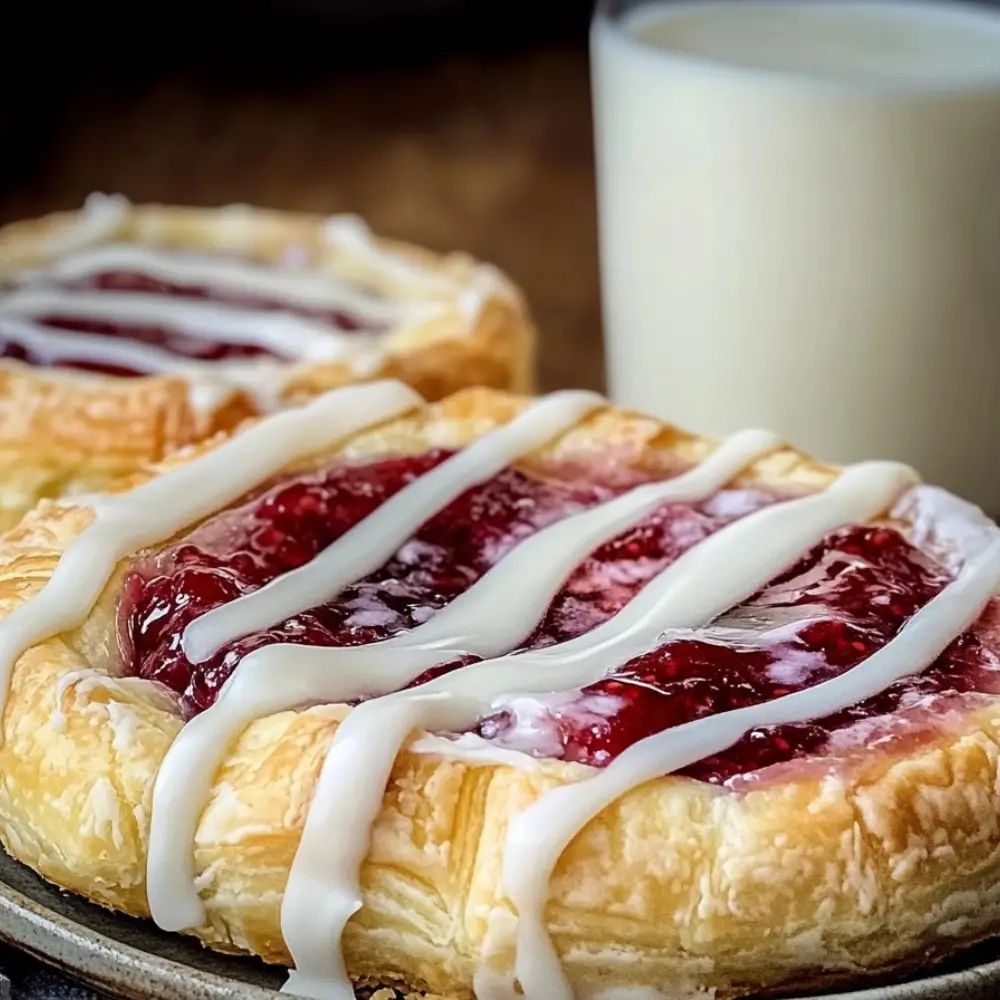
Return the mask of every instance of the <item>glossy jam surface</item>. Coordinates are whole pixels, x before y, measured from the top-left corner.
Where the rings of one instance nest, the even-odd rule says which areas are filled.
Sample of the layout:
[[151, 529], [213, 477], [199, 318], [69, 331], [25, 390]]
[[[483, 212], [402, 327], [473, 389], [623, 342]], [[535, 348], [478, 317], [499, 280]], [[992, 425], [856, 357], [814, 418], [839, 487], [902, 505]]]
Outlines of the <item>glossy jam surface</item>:
[[[633, 483], [617, 477], [613, 485], [554, 477], [542, 479], [509, 469], [482, 486], [471, 489], [421, 528], [382, 569], [346, 589], [334, 602], [298, 615], [277, 628], [236, 641], [207, 663], [193, 667], [179, 647], [181, 632], [193, 618], [267, 583], [282, 572], [304, 564], [405, 485], [446, 458], [444, 451], [332, 469], [272, 488], [260, 499], [211, 519], [176, 546], [135, 567], [127, 577], [120, 612], [123, 650], [134, 673], [161, 681], [182, 695], [187, 712], [195, 713], [210, 705], [240, 657], [258, 646], [281, 641], [338, 647], [368, 643], [416, 626], [467, 589], [521, 539], [547, 525], [604, 500]], [[528, 644], [549, 644], [583, 633], [613, 615], [652, 576], [683, 551], [732, 520], [771, 501], [762, 493], [730, 490], [701, 505], [670, 504], [595, 553], [568, 580]]]
[[[607, 479], [564, 469], [542, 477], [510, 470], [470, 490], [422, 527], [379, 571], [347, 588], [335, 600], [228, 646], [206, 664], [193, 666], [178, 645], [183, 630], [192, 619], [310, 560], [397, 491], [444, 460], [448, 453], [436, 453], [335, 467], [274, 486], [257, 499], [211, 519], [173, 547], [135, 566], [127, 577], [120, 609], [122, 645], [131, 670], [177, 690], [189, 715], [208, 707], [240, 658], [255, 647], [281, 641], [336, 647], [371, 642], [415, 627], [467, 589], [522, 538], [561, 518], [607, 499], [641, 479]], [[477, 726], [479, 735], [531, 753], [602, 766], [640, 739], [688, 721], [783, 696], [843, 673], [883, 646], [952, 578], [944, 568], [889, 528], [851, 527], [834, 533], [754, 597], [701, 630], [672, 636], [623, 666], [610, 663], [607, 677], [581, 692], [566, 692], [488, 717]], [[776, 500], [757, 491], [726, 490], [699, 504], [668, 504], [582, 561], [521, 648], [550, 645], [585, 633], [618, 612], [652, 577], [688, 549], [732, 521]], [[685, 773], [718, 784], [774, 765], [885, 736], [885, 720], [971, 692], [1000, 692], [1000, 663], [983, 635], [977, 629], [958, 638], [931, 669], [828, 719], [752, 732], [722, 755], [700, 762]], [[469, 657], [434, 668], [414, 683], [474, 661]]]
[[[124, 323], [113, 320], [74, 316], [68, 303], [68, 309], [33, 318], [33, 322], [44, 327], [140, 342], [166, 350], [180, 357], [202, 361], [244, 360], [256, 358], [282, 357], [256, 345], [231, 343], [185, 334], [157, 324], [152, 309], [150, 322], [144, 324]], [[330, 309], [315, 309], [271, 299], [225, 294], [205, 286], [167, 283], [138, 272], [109, 271], [92, 276], [84, 281], [58, 286], [66, 288], [107, 290], [112, 292], [194, 299], [263, 312], [283, 312], [316, 320], [330, 326], [331, 330], [341, 333], [360, 331], [363, 325], [345, 311]], [[56, 366], [125, 376], [145, 374], [133, 368], [45, 350], [36, 349], [20, 342], [12, 334], [5, 335], [3, 322], [0, 316], [0, 355], [40, 366]]]
[[[937, 563], [916, 550], [895, 529], [854, 527], [833, 533], [794, 566], [750, 600], [704, 628], [674, 639], [667, 632], [660, 646], [610, 671], [607, 678], [579, 693], [532, 705], [528, 719], [515, 712], [502, 713], [481, 722], [480, 735], [530, 750], [600, 767], [645, 737], [703, 717], [758, 704], [821, 683], [855, 666], [887, 643], [910, 617], [950, 582], [951, 576]], [[898, 682], [878, 696], [839, 713], [816, 721], [753, 730], [726, 752], [699, 762], [683, 773], [718, 784], [774, 764], [850, 745], [850, 730], [860, 740], [889, 734], [889, 727], [864, 728], [867, 721], [930, 704], [940, 697], [1000, 690], [1000, 661], [975, 632], [960, 636], [927, 672]]]

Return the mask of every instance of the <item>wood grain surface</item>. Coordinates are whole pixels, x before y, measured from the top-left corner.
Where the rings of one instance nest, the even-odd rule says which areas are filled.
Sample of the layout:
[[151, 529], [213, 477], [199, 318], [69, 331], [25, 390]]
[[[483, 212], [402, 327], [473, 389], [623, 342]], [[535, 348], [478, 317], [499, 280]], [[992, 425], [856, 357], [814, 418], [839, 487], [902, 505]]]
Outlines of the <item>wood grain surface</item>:
[[236, 201], [292, 209], [362, 213], [378, 231], [442, 249], [465, 249], [503, 267], [526, 289], [542, 331], [540, 382], [543, 388], [602, 386], [590, 98], [585, 39], [578, 35], [571, 40], [464, 54], [445, 53], [418, 60], [368, 59], [348, 69], [328, 70], [313, 59], [307, 68], [262, 62], [254, 67], [144, 67], [103, 74], [65, 74], [62, 86], [52, 85], [3, 128], [0, 221], [78, 206], [90, 190], [119, 191], [134, 199], [209, 205]]

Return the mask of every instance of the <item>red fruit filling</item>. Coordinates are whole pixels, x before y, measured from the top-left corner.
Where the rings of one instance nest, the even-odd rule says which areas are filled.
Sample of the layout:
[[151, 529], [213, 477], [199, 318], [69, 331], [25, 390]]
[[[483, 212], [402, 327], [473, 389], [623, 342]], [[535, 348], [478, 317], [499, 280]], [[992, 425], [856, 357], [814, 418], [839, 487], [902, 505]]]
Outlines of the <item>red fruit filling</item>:
[[[133, 672], [162, 682], [181, 694], [186, 711], [193, 714], [209, 706], [241, 657], [254, 648], [279, 641], [342, 647], [372, 642], [415, 627], [467, 589], [524, 537], [562, 518], [589, 507], [640, 481], [590, 482], [558, 477], [535, 478], [512, 469], [469, 491], [430, 520], [379, 571], [347, 588], [332, 602], [300, 614], [279, 626], [234, 642], [205, 664], [191, 665], [180, 647], [181, 632], [195, 617], [258, 588], [285, 571], [305, 563], [412, 480], [444, 460], [448, 454], [440, 451], [414, 457], [394, 458], [363, 465], [335, 467], [273, 487], [257, 500], [211, 519], [178, 544], [136, 567], [127, 575], [120, 613], [123, 650]], [[615, 614], [649, 579], [682, 552], [735, 518], [773, 500], [762, 492], [726, 490], [705, 503], [668, 505], [585, 560], [562, 589], [530, 643], [549, 644], [583, 633]]]
[[[230, 343], [187, 335], [152, 323], [142, 325], [74, 316], [70, 307], [66, 313], [59, 312], [39, 317], [33, 321], [42, 326], [112, 338], [122, 338], [155, 346], [182, 357], [200, 361], [238, 360], [281, 356], [255, 345]], [[332, 309], [314, 309], [278, 300], [222, 293], [205, 286], [168, 283], [138, 272], [110, 271], [95, 275], [83, 281], [61, 286], [82, 289], [103, 289], [111, 291], [211, 301], [263, 312], [282, 311], [322, 322], [339, 332], [362, 331], [362, 322], [343, 311]], [[133, 368], [59, 354], [47, 349], [39, 350], [18, 341], [14, 335], [6, 334], [0, 317], [0, 356], [16, 359], [39, 366], [56, 366], [123, 376], [133, 376], [146, 374]], [[369, 325], [364, 330], [375, 332]]]
[[[840, 675], [885, 645], [911, 617], [952, 579], [943, 567], [914, 548], [895, 530], [873, 527], [852, 527], [834, 533], [754, 597], [704, 628], [673, 639], [667, 631], [662, 645], [609, 671], [606, 678], [576, 694], [531, 704], [528, 741], [544, 746], [546, 755], [602, 767], [638, 740], [689, 721], [768, 701]], [[792, 759], [847, 748], [855, 743], [894, 736], [890, 726], [871, 727], [870, 720], [940, 702], [942, 696], [1000, 691], [1000, 660], [974, 630], [957, 638], [932, 667], [921, 674], [901, 680], [877, 696], [827, 718], [751, 731], [725, 753], [699, 761], [682, 773], [717, 784]], [[524, 742], [515, 711], [486, 718], [479, 726], [480, 735], [516, 745]]]
[[[445, 452], [340, 466], [277, 484], [247, 504], [212, 518], [174, 546], [135, 565], [127, 577], [119, 614], [123, 649], [130, 669], [178, 691], [189, 715], [208, 707], [243, 654], [274, 641], [342, 647], [372, 642], [415, 627], [467, 589], [522, 538], [564, 517], [603, 501], [641, 480], [581, 478], [578, 469], [531, 477], [511, 468], [461, 497], [424, 525], [380, 570], [347, 588], [333, 601], [226, 647], [205, 664], [191, 665], [179, 647], [183, 630], [193, 619], [305, 563], [408, 483], [448, 457]], [[951, 580], [947, 571], [890, 528], [854, 527], [835, 532], [751, 599], [703, 629], [674, 636], [624, 665], [609, 664], [609, 675], [587, 689], [533, 702], [529, 726], [515, 709], [484, 719], [476, 729], [483, 736], [536, 753], [602, 766], [636, 741], [681, 723], [782, 696], [845, 672], [888, 642], [907, 620]], [[778, 499], [758, 491], [726, 489], [700, 504], [668, 504], [585, 559], [564, 585], [523, 648], [550, 645], [586, 633], [621, 609], [652, 577], [692, 546], [732, 521]], [[872, 720], [968, 693], [1000, 691], [1000, 662], [979, 630], [960, 636], [928, 671], [898, 683], [874, 699], [822, 720], [753, 731], [726, 752], [688, 768], [689, 775], [718, 784], [772, 765], [886, 735], [871, 728]], [[432, 669], [415, 683], [474, 661], [469, 657]]]

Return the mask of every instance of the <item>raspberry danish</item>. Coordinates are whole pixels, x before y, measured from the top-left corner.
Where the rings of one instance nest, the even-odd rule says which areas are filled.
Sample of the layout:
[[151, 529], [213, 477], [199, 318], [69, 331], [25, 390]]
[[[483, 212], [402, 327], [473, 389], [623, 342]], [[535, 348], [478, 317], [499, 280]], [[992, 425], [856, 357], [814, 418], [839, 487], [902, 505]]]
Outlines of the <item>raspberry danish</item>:
[[602, 996], [733, 997], [865, 980], [933, 960], [1000, 931], [1000, 750], [999, 529], [978, 510], [891, 461], [835, 468], [815, 463], [766, 431], [747, 430], [717, 443], [615, 408], [590, 392], [564, 392], [533, 400], [475, 388], [429, 405], [404, 383], [384, 380], [335, 390], [173, 457], [122, 488], [76, 501], [44, 502], [0, 543], [0, 690], [6, 699], [0, 761], [0, 835], [11, 853], [59, 886], [223, 950], [248, 952], [289, 967], [291, 994], [347, 1000], [357, 984], [401, 984], [409, 991], [457, 998], [555, 1000]]
[[239, 421], [350, 382], [386, 377], [403, 379], [431, 400], [476, 383], [520, 392], [526, 389], [534, 335], [519, 292], [498, 270], [459, 254], [444, 256], [375, 237], [356, 217], [324, 218], [233, 206], [214, 210], [131, 204], [123, 198], [93, 195], [82, 209], [0, 228], [0, 355], [0, 455], [5, 469], [0, 485], [0, 528], [12, 522], [39, 498], [93, 491], [176, 448], [237, 425]]

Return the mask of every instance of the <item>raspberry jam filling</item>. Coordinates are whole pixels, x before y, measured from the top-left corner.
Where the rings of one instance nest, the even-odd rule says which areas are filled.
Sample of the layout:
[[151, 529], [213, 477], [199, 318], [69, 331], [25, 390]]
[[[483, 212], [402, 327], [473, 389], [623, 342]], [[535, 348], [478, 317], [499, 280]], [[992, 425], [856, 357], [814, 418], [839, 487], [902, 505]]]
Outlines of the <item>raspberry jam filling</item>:
[[[193, 715], [209, 706], [240, 658], [251, 650], [277, 641], [343, 647], [373, 642], [418, 625], [469, 588], [522, 538], [564, 517], [593, 506], [642, 481], [639, 476], [596, 482], [554, 475], [539, 479], [511, 469], [466, 493], [432, 519], [377, 572], [345, 589], [334, 602], [297, 615], [280, 626], [233, 642], [205, 664], [191, 665], [180, 648], [181, 632], [195, 617], [260, 587], [284, 572], [307, 562], [400, 489], [444, 460], [448, 452], [438, 451], [422, 455], [333, 468], [274, 487], [257, 500], [211, 519], [175, 546], [134, 567], [126, 578], [120, 612], [122, 643], [127, 665], [141, 676], [161, 681], [180, 694], [186, 711]], [[771, 502], [772, 498], [756, 491], [724, 490], [705, 503], [664, 506], [636, 527], [595, 552], [567, 581], [529, 644], [550, 644], [584, 633], [612, 616], [655, 574], [688, 548], [736, 518]]]
[[[163, 349], [180, 357], [204, 362], [269, 358], [287, 359], [256, 344], [234, 343], [188, 335], [158, 324], [154, 321], [144, 324], [73, 315], [69, 302], [66, 310], [40, 316], [32, 320], [38, 325], [55, 329], [134, 341]], [[343, 310], [310, 308], [284, 301], [224, 293], [206, 286], [169, 283], [138, 272], [110, 271], [94, 275], [83, 281], [60, 285], [65, 288], [100, 290], [201, 300], [262, 312], [282, 312], [326, 323], [334, 333], [378, 332]], [[122, 376], [139, 376], [147, 373], [132, 367], [63, 354], [56, 357], [51, 349], [36, 347], [4, 334], [3, 324], [0, 318], [0, 355], [40, 366], [55, 366]]]
[[[172, 547], [134, 566], [126, 578], [119, 616], [126, 665], [136, 674], [162, 682], [180, 694], [186, 712], [193, 715], [209, 706], [241, 657], [253, 649], [278, 641], [343, 647], [369, 643], [415, 627], [465, 591], [521, 539], [562, 518], [592, 506], [641, 481], [601, 480], [550, 470], [544, 479], [509, 469], [459, 498], [423, 526], [379, 571], [349, 587], [332, 602], [297, 615], [280, 626], [237, 640], [204, 664], [192, 665], [179, 647], [183, 629], [195, 618], [307, 562], [405, 485], [443, 461], [449, 453], [438, 453], [339, 466], [278, 484], [240, 508], [217, 515]], [[852, 527], [833, 533], [762, 591], [702, 630], [671, 635], [648, 653], [609, 670], [607, 677], [581, 692], [511, 702], [509, 710], [481, 721], [476, 730], [484, 737], [528, 752], [601, 766], [646, 736], [694, 719], [761, 702], [822, 682], [855, 666], [889, 641], [910, 617], [950, 581], [949, 572], [890, 528]], [[637, 526], [590, 554], [565, 584], [524, 646], [533, 648], [572, 639], [607, 620], [678, 556], [727, 524], [778, 499], [757, 490], [724, 490], [700, 504], [666, 504]], [[823, 720], [754, 731], [725, 753], [698, 763], [685, 773], [716, 784], [785, 761], [822, 754], [874, 719], [964, 693], [1000, 691], [1000, 662], [976, 629], [959, 637], [928, 671], [897, 683], [877, 697]], [[471, 657], [429, 671], [438, 675], [472, 661]]]
[[[480, 736], [546, 755], [602, 767], [642, 738], [696, 719], [757, 704], [821, 683], [855, 666], [890, 641], [908, 619], [952, 580], [945, 568], [914, 548], [894, 529], [853, 526], [834, 533], [754, 597], [702, 629], [675, 636], [665, 633], [662, 645], [610, 671], [607, 678], [580, 692], [531, 701], [480, 722]], [[771, 765], [849, 745], [851, 740], [834, 738], [869, 720], [924, 705], [941, 696], [1000, 691], [1000, 660], [974, 631], [959, 636], [928, 671], [896, 683], [876, 697], [823, 719], [752, 731], [725, 753], [699, 761], [683, 773], [717, 784]]]

